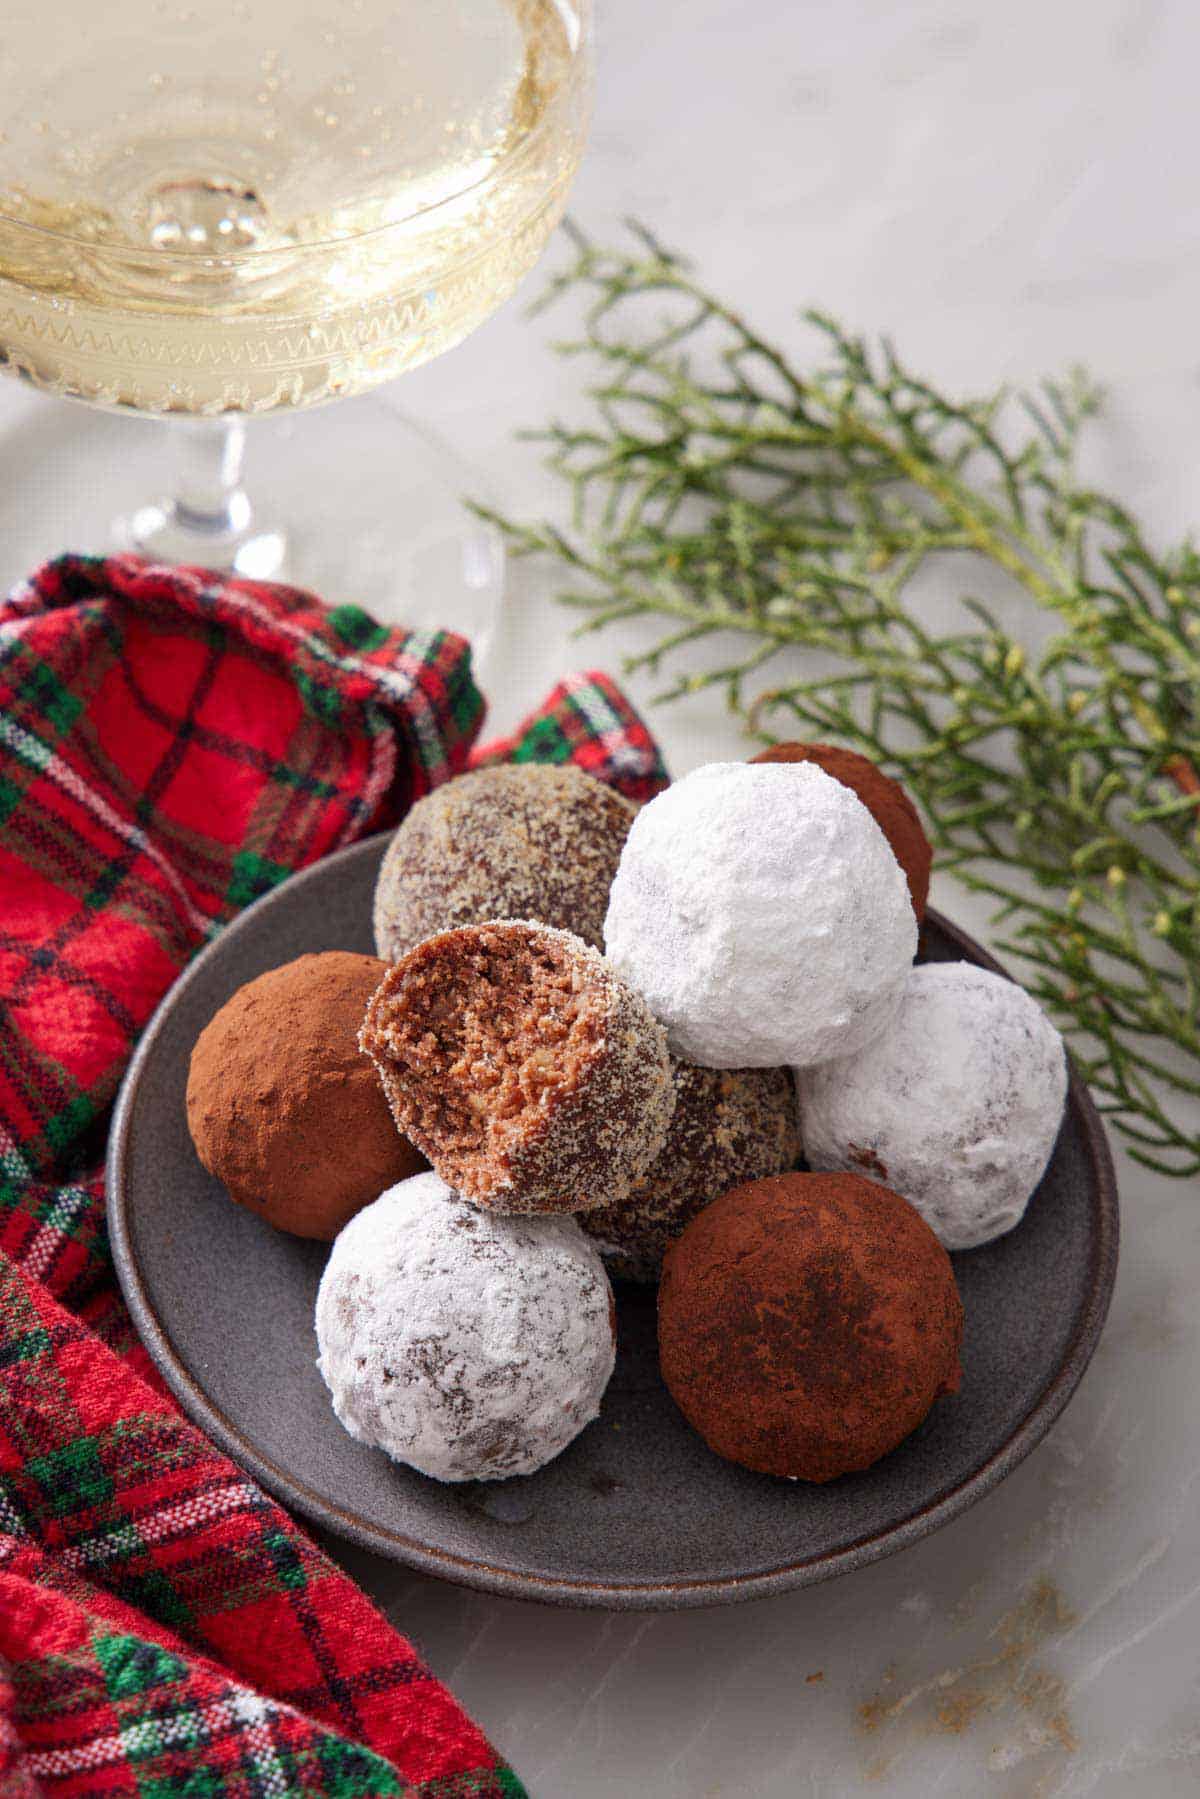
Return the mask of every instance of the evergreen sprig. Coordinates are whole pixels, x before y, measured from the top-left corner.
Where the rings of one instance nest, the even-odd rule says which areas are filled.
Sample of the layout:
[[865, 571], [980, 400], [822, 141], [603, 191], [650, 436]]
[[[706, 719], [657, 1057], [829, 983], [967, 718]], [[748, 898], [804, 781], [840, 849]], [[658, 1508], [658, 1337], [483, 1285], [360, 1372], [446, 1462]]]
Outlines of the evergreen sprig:
[[[713, 639], [708, 670], [675, 678], [664, 698], [719, 684], [755, 736], [832, 737], [862, 748], [900, 778], [920, 800], [944, 870], [996, 901], [1005, 950], [1022, 959], [1029, 985], [1064, 1027], [1099, 1101], [1143, 1164], [1183, 1177], [1200, 1171], [1200, 680], [1200, 559], [1190, 543], [1162, 553], [1126, 508], [1076, 475], [1075, 444], [1099, 397], [1081, 373], [1033, 392], [957, 401], [910, 371], [888, 344], [870, 345], [819, 312], [804, 315], [820, 336], [818, 359], [802, 368], [698, 282], [685, 262], [639, 228], [629, 251], [597, 248], [576, 235], [573, 262], [552, 281], [548, 298], [580, 292], [587, 302], [582, 335], [560, 348], [591, 366], [592, 422], [535, 433], [571, 492], [571, 526], [497, 519], [515, 553], [550, 552], [570, 577], [563, 601], [585, 613], [585, 629], [658, 615], [669, 630], [627, 666], [660, 669], [682, 645]], [[956, 596], [951, 628], [926, 623], [930, 593]]]

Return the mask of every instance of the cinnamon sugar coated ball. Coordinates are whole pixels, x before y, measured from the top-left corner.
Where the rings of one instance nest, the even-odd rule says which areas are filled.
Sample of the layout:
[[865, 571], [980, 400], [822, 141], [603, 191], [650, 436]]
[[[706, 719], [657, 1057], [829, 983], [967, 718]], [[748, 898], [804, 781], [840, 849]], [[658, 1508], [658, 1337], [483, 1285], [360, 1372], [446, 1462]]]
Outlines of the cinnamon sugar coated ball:
[[319, 1287], [315, 1317], [320, 1367], [339, 1419], [352, 1436], [442, 1481], [497, 1479], [532, 1473], [554, 1457], [596, 1416], [615, 1361], [612, 1293], [600, 1259], [570, 1218], [499, 1218], [468, 1205], [432, 1172], [402, 1182], [359, 1213], [337, 1239]]
[[582, 1229], [598, 1246], [611, 1273], [644, 1283], [658, 1280], [665, 1249], [703, 1207], [733, 1186], [790, 1169], [800, 1156], [794, 1085], [789, 1069], [707, 1069], [673, 1060], [675, 1107], [664, 1148], [650, 1170], [617, 1205], [599, 1207], [579, 1215]]
[[823, 1482], [872, 1465], [920, 1425], [938, 1396], [958, 1389], [963, 1315], [948, 1255], [915, 1210], [889, 1189], [855, 1175], [791, 1174], [735, 1188], [701, 1212], [667, 1252], [659, 1294], [659, 1340], [662, 1377], [683, 1414], [716, 1453], [759, 1472]]
[[963, 962], [925, 965], [912, 969], [898, 1015], [875, 1041], [851, 1058], [798, 1074], [802, 1130], [811, 1167], [861, 1170], [898, 1191], [917, 1208], [947, 1249], [973, 1248], [1002, 1234], [1018, 1224], [1047, 1167], [1061, 1125], [1068, 1078], [1063, 1039], [1035, 1001], [1016, 984], [984, 968]]
[[303, 956], [246, 984], [224, 1005], [201, 1034], [192, 1053], [187, 1090], [187, 1121], [200, 1160], [237, 1201], [276, 1227], [304, 1237], [330, 1241], [353, 1214], [389, 1186], [425, 1167], [424, 1159], [396, 1130], [376, 1072], [358, 1048], [358, 1032], [369, 999], [387, 966], [369, 955], [330, 952]]
[[569, 1212], [618, 1201], [646, 1171], [662, 1148], [674, 1101], [665, 1034], [641, 997], [623, 984], [600, 955], [572, 934], [525, 922], [501, 921], [444, 932], [419, 944], [388, 972], [368, 1007], [359, 1042], [378, 1067], [398, 1128], [422, 1149], [441, 1176], [466, 1199], [505, 1213]]
[[427, 936], [456, 926], [498, 919], [528, 919], [571, 931], [599, 948], [609, 890], [636, 807], [606, 784], [570, 765], [511, 764], [477, 770], [443, 785], [414, 805], [396, 832], [382, 863], [375, 890], [374, 925], [376, 948], [383, 958], [395, 961]]
[[672, 1052], [685, 1060], [714, 1068], [805, 1066], [852, 1052], [883, 1028], [894, 1011], [917, 946], [917, 928], [907, 884], [878, 824], [853, 792], [814, 765], [719, 763], [698, 768], [644, 806], [632, 824], [611, 893], [605, 929], [607, 955], [619, 974], [640, 992], [667, 1028]]
[[822, 743], [782, 742], [764, 750], [751, 759], [754, 763], [813, 763], [854, 792], [875, 818], [907, 879], [918, 924], [924, 919], [932, 864], [932, 849], [915, 807], [904, 788], [867, 757], [851, 750]]

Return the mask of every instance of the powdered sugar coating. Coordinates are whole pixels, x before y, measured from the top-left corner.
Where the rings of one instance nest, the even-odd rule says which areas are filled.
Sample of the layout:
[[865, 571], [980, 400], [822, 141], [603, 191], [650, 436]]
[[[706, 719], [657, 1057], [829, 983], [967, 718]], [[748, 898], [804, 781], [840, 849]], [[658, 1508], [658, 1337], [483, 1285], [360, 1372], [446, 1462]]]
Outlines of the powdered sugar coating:
[[711, 1067], [806, 1066], [852, 1052], [870, 1041], [894, 1013], [917, 944], [917, 929], [907, 882], [874, 817], [850, 790], [813, 764], [720, 764], [698, 768], [645, 806], [633, 823], [612, 889], [605, 929], [607, 957], [667, 1027], [671, 1050], [683, 1059]]
[[1060, 1127], [1067, 1084], [1066, 1056], [1060, 1035], [1033, 999], [1014, 983], [969, 963], [928, 964], [912, 969], [898, 1013], [888, 1028], [858, 1055], [797, 1073], [805, 1154], [814, 1170], [849, 1170], [878, 1179], [915, 1205], [947, 1249], [966, 1249], [992, 1240], [1018, 1224], [1045, 1170]]
[[501, 918], [527, 918], [572, 931], [594, 947], [600, 946], [609, 890], [636, 807], [614, 789], [573, 765], [508, 764], [472, 771], [435, 789], [412, 807], [389, 844], [376, 883], [373, 918], [377, 953], [394, 962], [428, 935], [457, 926]]
[[319, 1365], [340, 1421], [352, 1436], [441, 1481], [496, 1479], [532, 1473], [558, 1455], [596, 1415], [615, 1362], [612, 1293], [600, 1259], [572, 1219], [502, 1219], [473, 1208], [430, 1171], [398, 1184], [358, 1214], [336, 1239], [315, 1303]]

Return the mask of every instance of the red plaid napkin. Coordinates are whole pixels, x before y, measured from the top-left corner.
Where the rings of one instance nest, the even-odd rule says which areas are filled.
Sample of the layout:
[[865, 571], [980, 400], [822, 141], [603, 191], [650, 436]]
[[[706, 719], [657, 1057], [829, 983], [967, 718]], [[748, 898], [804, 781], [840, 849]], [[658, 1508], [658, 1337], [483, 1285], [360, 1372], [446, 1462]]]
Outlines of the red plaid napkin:
[[[484, 712], [461, 638], [385, 630], [355, 607], [328, 608], [293, 590], [117, 559], [65, 558], [44, 568], [0, 609], [0, 1635], [0, 1793], [155, 1799], [418, 1793], [424, 1799], [501, 1799], [524, 1789], [411, 1648], [279, 1508], [179, 1415], [136, 1340], [111, 1278], [99, 1172], [108, 1109], [138, 1033], [187, 958], [245, 904], [329, 850], [395, 822], [415, 798], [465, 767]], [[610, 682], [588, 674], [567, 680], [509, 742], [489, 746], [480, 759], [574, 760], [641, 799], [665, 781], [654, 743]]]

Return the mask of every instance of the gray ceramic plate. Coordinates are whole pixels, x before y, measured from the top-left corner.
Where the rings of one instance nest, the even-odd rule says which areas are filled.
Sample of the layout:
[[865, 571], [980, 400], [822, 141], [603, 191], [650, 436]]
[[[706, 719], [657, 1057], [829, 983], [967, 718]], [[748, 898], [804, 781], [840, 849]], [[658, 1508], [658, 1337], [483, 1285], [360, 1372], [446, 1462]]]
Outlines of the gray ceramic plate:
[[[242, 982], [307, 950], [370, 950], [371, 892], [385, 840], [376, 838], [333, 857], [261, 899], [199, 956], [156, 1013], [126, 1076], [111, 1135], [107, 1194], [113, 1247], [124, 1293], [147, 1346], [184, 1409], [266, 1487], [299, 1512], [384, 1555], [473, 1587], [567, 1604], [658, 1609], [733, 1601], [804, 1585], [864, 1564], [929, 1534], [996, 1485], [1037, 1443], [1067, 1403], [1095, 1347], [1108, 1305], [1117, 1261], [1118, 1203], [1103, 1128], [1078, 1080], [1050, 1169], [1021, 1226], [996, 1244], [954, 1258], [966, 1313], [963, 1384], [899, 1450], [867, 1472], [820, 1488], [754, 1475], [712, 1456], [675, 1410], [657, 1374], [653, 1293], [629, 1287], [619, 1291], [619, 1362], [600, 1417], [562, 1456], [534, 1477], [493, 1484], [440, 1485], [356, 1443], [338, 1426], [314, 1363], [313, 1304], [326, 1249], [281, 1235], [231, 1202], [195, 1159], [184, 1117], [189, 1050], [202, 1027]], [[923, 932], [924, 959], [989, 961], [975, 944], [934, 914]]]

